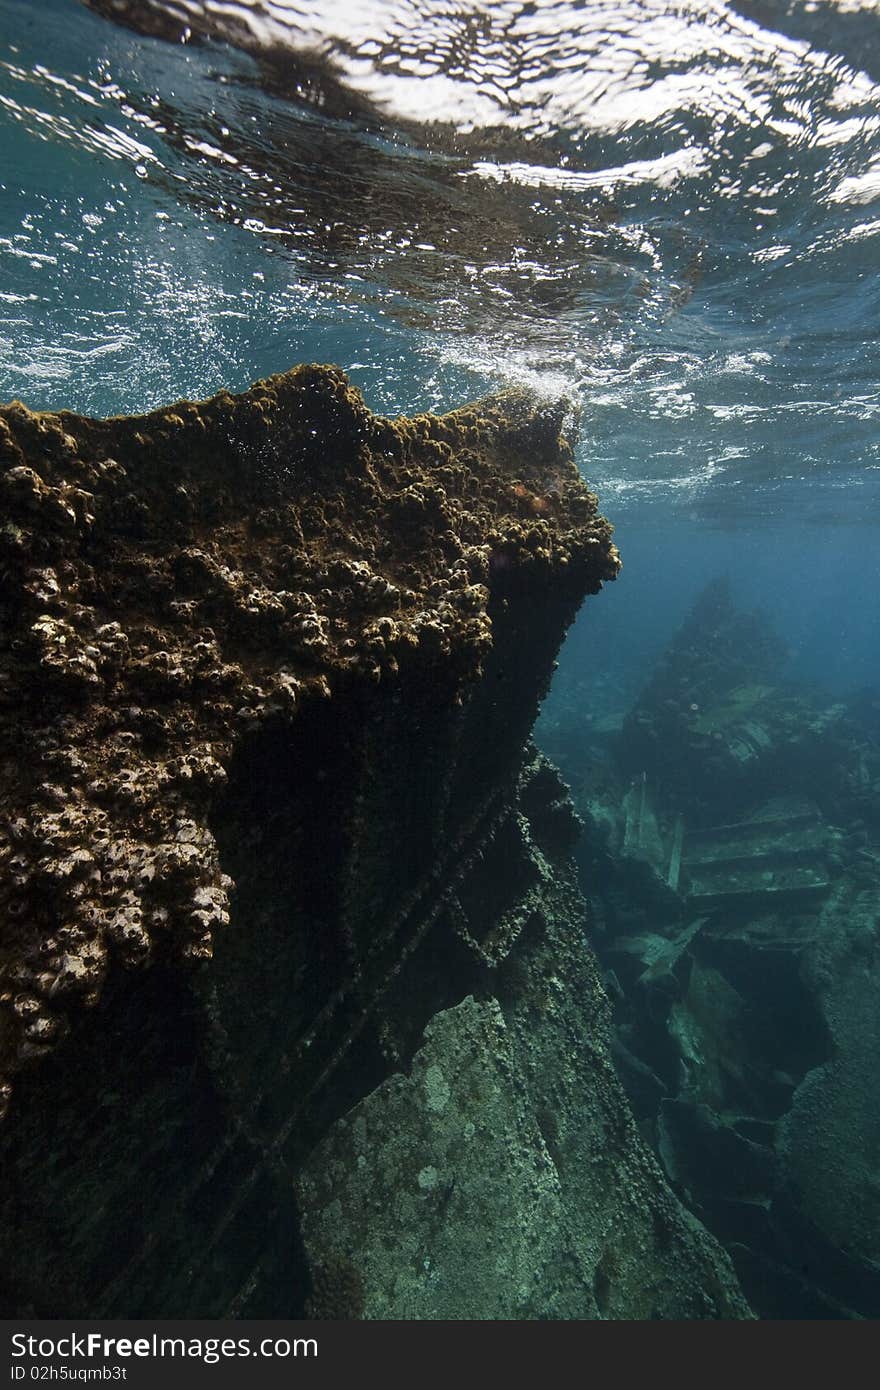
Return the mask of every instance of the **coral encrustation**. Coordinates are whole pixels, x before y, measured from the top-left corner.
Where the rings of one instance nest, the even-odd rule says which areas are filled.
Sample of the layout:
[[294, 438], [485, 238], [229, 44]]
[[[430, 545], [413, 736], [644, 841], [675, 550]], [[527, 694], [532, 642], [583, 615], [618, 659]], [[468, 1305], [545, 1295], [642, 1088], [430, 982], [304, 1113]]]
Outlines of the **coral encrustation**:
[[17, 1068], [43, 1057], [64, 1032], [73, 1009], [96, 1003], [109, 969], [210, 956], [213, 934], [228, 922], [230, 879], [222, 872], [208, 820], [235, 746], [267, 720], [293, 721], [307, 702], [339, 697], [354, 683], [394, 682], [405, 669], [436, 685], [438, 700], [459, 701], [492, 644], [491, 605], [552, 587], [576, 603], [618, 572], [618, 555], [561, 431], [566, 408], [508, 391], [452, 413], [391, 420], [374, 416], [339, 369], [306, 365], [258, 383], [238, 397], [224, 391], [202, 403], [183, 402], [141, 417], [103, 420], [33, 413], [18, 402], [0, 409], [0, 1103]]

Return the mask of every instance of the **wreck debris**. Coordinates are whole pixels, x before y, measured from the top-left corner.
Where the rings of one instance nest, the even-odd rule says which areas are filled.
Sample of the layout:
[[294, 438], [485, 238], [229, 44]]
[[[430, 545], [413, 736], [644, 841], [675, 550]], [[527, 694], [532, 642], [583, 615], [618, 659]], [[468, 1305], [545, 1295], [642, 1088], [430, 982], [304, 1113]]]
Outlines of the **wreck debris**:
[[608, 720], [604, 731], [554, 730], [553, 753], [582, 789], [575, 801], [586, 828], [578, 854], [603, 929], [591, 935], [607, 977], [614, 982], [615, 1036], [612, 1052], [644, 1134], [678, 1193], [729, 1249], [750, 1301], [762, 1317], [872, 1317], [880, 1311], [880, 1211], [876, 1196], [878, 931], [880, 927], [880, 754], [863, 697], [848, 703], [786, 678], [782, 648], [761, 616], [739, 612], [725, 583], [708, 587], [667, 649], [622, 725]]

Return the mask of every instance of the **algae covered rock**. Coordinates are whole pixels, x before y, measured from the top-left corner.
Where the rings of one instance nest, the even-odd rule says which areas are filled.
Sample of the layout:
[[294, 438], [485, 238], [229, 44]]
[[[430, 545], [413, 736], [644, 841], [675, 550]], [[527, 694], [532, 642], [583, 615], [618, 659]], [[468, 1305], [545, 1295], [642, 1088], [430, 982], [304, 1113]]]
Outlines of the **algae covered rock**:
[[549, 1081], [560, 1110], [603, 1109], [604, 1163], [575, 1137], [560, 1151], [557, 1139], [567, 1120], [534, 1092], [520, 1039], [506, 1025], [498, 1001], [469, 999], [432, 1019], [408, 1075], [396, 1074], [336, 1124], [306, 1162], [297, 1182], [306, 1247], [318, 1280], [326, 1269], [345, 1269], [360, 1295], [355, 1316], [382, 1319], [732, 1318], [750, 1316], [728, 1261], [694, 1219], [666, 1192], [630, 1122], [621, 1133], [612, 1126], [627, 1108], [614, 1078], [606, 1073], [596, 1106], [596, 1083], [576, 1063], [573, 1077], [558, 1074]]
[[610, 536], [560, 434], [562, 408], [536, 405], [513, 393], [446, 416], [390, 421], [374, 417], [340, 371], [303, 367], [260, 383], [236, 399], [226, 393], [131, 420], [37, 415], [16, 403], [0, 410], [0, 806], [0, 1077], [7, 1098], [10, 1073], [46, 1054], [66, 1029], [71, 1010], [96, 1003], [110, 968], [207, 957], [229, 918], [229, 889], [208, 822], [236, 748], [269, 722], [284, 725], [346, 686], [383, 684], [416, 669], [451, 701], [477, 676], [492, 642], [489, 595], [553, 586], [569, 605], [617, 572]]
[[[358, 1315], [370, 1318], [738, 1318], [751, 1316], [728, 1259], [704, 1229], [671, 1193], [640, 1136], [611, 1059], [610, 1008], [582, 928], [586, 914], [568, 844], [559, 841], [559, 806], [566, 793], [551, 765], [531, 751], [519, 780], [517, 840], [498, 835], [453, 903], [456, 934], [490, 970], [474, 976], [483, 992], [433, 1016], [407, 1070], [395, 1073], [332, 1126], [304, 1161], [296, 1182], [305, 1246], [313, 1271], [342, 1267], [353, 1273], [362, 1296]], [[499, 890], [498, 855], [526, 910], [513, 911]]]
[[[583, 598], [617, 573], [619, 559], [562, 432], [567, 408], [507, 392], [444, 416], [380, 420], [335, 368], [303, 367], [232, 395], [115, 421], [36, 415], [17, 403], [0, 411], [3, 511], [0, 575], [0, 1063], [13, 1093], [0, 1132], [0, 1309], [6, 1315], [136, 1317], [747, 1316], [722, 1252], [674, 1199], [640, 1139], [608, 1058], [607, 1003], [583, 935], [584, 913], [571, 856], [579, 825], [556, 773], [528, 743], [562, 637]], [[375, 1226], [363, 1214], [377, 1194], [385, 1205]]]
[[432, 1019], [409, 1075], [394, 1075], [333, 1128], [307, 1164], [298, 1182], [307, 1244], [314, 1249], [317, 1268], [326, 1267], [333, 1249], [346, 1248], [367, 1293], [363, 1315], [373, 1318], [501, 1318], [578, 1316], [585, 1301], [574, 1267], [555, 1269], [565, 1251], [558, 1248], [563, 1208], [558, 1178], [530, 1108], [497, 1002], [478, 1003], [471, 998]]

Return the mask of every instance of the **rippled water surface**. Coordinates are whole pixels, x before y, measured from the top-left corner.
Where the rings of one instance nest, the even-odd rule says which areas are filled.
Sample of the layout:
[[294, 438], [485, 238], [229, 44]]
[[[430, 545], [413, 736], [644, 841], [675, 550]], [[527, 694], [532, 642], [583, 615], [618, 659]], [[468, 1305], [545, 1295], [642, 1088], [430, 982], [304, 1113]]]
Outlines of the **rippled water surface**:
[[[877, 672], [875, 531], [880, 469], [877, 329], [880, 318], [880, 9], [874, 0], [800, 4], [666, 3], [409, 3], [399, 0], [353, 5], [261, 0], [90, 0], [0, 0], [0, 120], [2, 127], [0, 394], [40, 406], [110, 414], [235, 387], [304, 358], [340, 362], [376, 409], [444, 408], [507, 380], [571, 395], [582, 407], [580, 460], [620, 532], [627, 569], [615, 595], [617, 625], [629, 605], [644, 615], [644, 583], [664, 597], [651, 626], [682, 605], [675, 567], [743, 570], [803, 620], [803, 585], [813, 588], [815, 666], [848, 644], [857, 678]], [[704, 526], [720, 527], [709, 555], [700, 549]]]

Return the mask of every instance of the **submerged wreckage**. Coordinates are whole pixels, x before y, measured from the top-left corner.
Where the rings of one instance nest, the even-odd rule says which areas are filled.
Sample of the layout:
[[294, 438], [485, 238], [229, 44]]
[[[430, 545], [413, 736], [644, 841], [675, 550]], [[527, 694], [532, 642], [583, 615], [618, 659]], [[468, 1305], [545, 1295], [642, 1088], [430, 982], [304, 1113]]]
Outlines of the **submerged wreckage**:
[[304, 366], [233, 395], [110, 421], [34, 414], [18, 403], [0, 410], [0, 1070], [7, 1113], [0, 1127], [0, 1303], [6, 1316], [627, 1317], [749, 1316], [726, 1255], [672, 1193], [640, 1135], [610, 1061], [607, 1002], [583, 933], [584, 909], [572, 856], [578, 828], [565, 788], [528, 739], [562, 637], [583, 597], [617, 574], [617, 552], [561, 434], [563, 411], [512, 392], [438, 418], [377, 419], [337, 369]]
[[574, 786], [585, 833], [576, 849], [593, 922], [590, 937], [615, 1004], [613, 1053], [640, 1127], [678, 1194], [728, 1248], [750, 1302], [762, 1317], [845, 1318], [880, 1316], [880, 1191], [877, 1184], [880, 950], [880, 750], [869, 698], [847, 702], [785, 678], [785, 652], [764, 618], [737, 609], [726, 583], [709, 584], [628, 714], [591, 731], [573, 704], [546, 728], [544, 741]]

